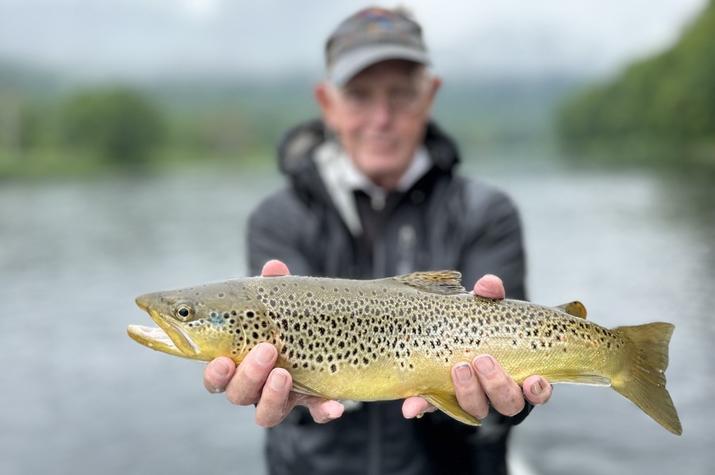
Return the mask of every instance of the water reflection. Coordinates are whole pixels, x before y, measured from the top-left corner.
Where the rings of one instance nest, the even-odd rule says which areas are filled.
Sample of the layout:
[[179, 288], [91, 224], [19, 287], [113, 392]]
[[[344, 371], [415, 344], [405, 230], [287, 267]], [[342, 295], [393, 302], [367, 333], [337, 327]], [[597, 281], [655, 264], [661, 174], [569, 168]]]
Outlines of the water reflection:
[[[254, 473], [261, 470], [261, 431], [254, 426], [252, 410], [232, 407], [221, 397], [207, 395], [201, 385], [201, 365], [145, 350], [124, 336], [127, 323], [142, 323], [147, 317], [133, 305], [133, 297], [143, 292], [244, 275], [243, 228], [247, 214], [260, 197], [279, 185], [276, 175], [232, 174], [176, 176], [156, 179], [34, 185], [4, 184], [0, 191], [0, 344], [10, 362], [0, 374], [0, 385], [5, 388], [0, 416], [0, 459], [4, 461], [3, 473], [134, 473], [157, 469], [176, 474], [201, 471]], [[593, 319], [608, 326], [666, 320], [676, 324], [667, 379], [685, 429], [682, 438], [671, 436], [613, 390], [559, 385], [550, 404], [537, 410], [515, 434], [514, 449], [541, 473], [711, 473], [715, 470], [709, 421], [715, 420], [711, 402], [713, 365], [715, 262], [715, 189], [699, 177], [566, 170], [557, 167], [515, 168], [482, 168], [469, 171], [510, 190], [522, 209], [529, 252], [531, 297], [536, 301], [555, 304], [577, 297], [586, 303]]]

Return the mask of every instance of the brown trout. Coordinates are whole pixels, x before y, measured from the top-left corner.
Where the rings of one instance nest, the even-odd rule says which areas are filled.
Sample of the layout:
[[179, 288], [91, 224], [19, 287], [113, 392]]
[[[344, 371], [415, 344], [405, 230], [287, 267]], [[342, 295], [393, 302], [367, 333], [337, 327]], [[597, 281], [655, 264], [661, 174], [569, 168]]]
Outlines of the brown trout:
[[653, 323], [607, 329], [585, 319], [585, 309], [578, 301], [553, 308], [515, 300], [494, 300], [475, 296], [462, 288], [459, 272], [436, 272], [420, 272], [389, 278], [363, 281], [293, 276], [243, 278], [184, 289], [143, 295], [135, 299], [138, 306], [147, 311], [160, 328], [130, 325], [127, 334], [142, 345], [173, 355], [202, 360], [228, 355], [237, 363], [260, 341], [274, 344], [280, 354], [276, 365], [291, 372], [295, 391], [331, 399], [371, 401], [421, 396], [445, 413], [466, 424], [478, 425], [480, 421], [461, 409], [455, 397], [450, 370], [453, 365], [485, 353], [493, 355], [517, 383], [536, 373], [553, 382], [612, 386], [670, 432], [683, 433], [678, 415], [665, 385], [665, 370], [668, 364], [668, 346], [673, 329], [670, 323]]

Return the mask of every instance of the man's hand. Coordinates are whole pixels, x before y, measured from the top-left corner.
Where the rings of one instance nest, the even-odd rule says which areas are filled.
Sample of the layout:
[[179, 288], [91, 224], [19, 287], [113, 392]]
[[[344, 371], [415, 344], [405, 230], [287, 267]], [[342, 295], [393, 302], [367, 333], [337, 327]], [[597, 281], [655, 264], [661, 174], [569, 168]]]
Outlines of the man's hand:
[[[296, 393], [292, 391], [292, 376], [284, 369], [274, 367], [278, 355], [275, 347], [268, 343], [261, 343], [251, 350], [242, 363], [237, 368], [232, 360], [226, 357], [219, 357], [210, 362], [204, 372], [204, 386], [212, 393], [224, 392], [231, 403], [238, 405], [256, 405], [256, 412], [255, 416], [257, 424], [264, 427], [272, 427], [279, 424], [295, 406], [300, 405], [307, 407], [316, 423], [325, 423], [342, 416], [344, 408], [339, 402]], [[261, 275], [265, 277], [289, 275], [286, 264], [276, 260], [271, 260], [264, 265]]]
[[[508, 375], [494, 358], [489, 355], [479, 355], [471, 363], [465, 362], [459, 363], [452, 368], [452, 378], [458, 402], [465, 411], [479, 419], [484, 419], [488, 414], [490, 405], [502, 415], [513, 416], [521, 412], [524, 408], [526, 400], [535, 405], [545, 404], [551, 396], [552, 386], [541, 376], [531, 376], [526, 379], [521, 387]], [[486, 298], [505, 299], [505, 290], [500, 278], [488, 274], [479, 279], [474, 286], [473, 293]], [[426, 412], [435, 411], [434, 407], [421, 397], [411, 397], [404, 401], [402, 410], [405, 418], [419, 417]]]
[[[238, 367], [228, 357], [220, 357], [210, 362], [204, 372], [204, 386], [212, 393], [225, 392], [228, 400], [237, 405], [256, 405], [256, 422], [262, 427], [270, 427], [280, 424], [295, 406], [300, 405], [308, 408], [315, 422], [324, 423], [339, 418], [345, 409], [339, 402], [292, 392], [292, 376], [284, 369], [274, 367], [278, 355], [275, 347], [267, 343], [261, 343], [252, 350]], [[551, 386], [540, 376], [531, 376], [524, 381], [523, 390], [511, 379], [490, 355], [480, 355], [471, 364], [461, 363], [452, 368], [452, 376], [458, 400], [463, 409], [478, 418], [484, 418], [488, 412], [489, 402], [499, 412], [506, 415], [517, 415], [524, 407], [524, 397], [533, 404], [542, 404], [548, 400], [551, 394]], [[474, 287], [475, 294], [491, 298], [504, 298], [504, 289], [501, 280], [494, 276], [487, 275], [477, 281]], [[402, 414], [408, 419], [436, 409], [422, 398], [412, 397], [405, 400]], [[260, 276], [267, 277], [289, 275], [286, 264], [272, 259], [264, 265]]]

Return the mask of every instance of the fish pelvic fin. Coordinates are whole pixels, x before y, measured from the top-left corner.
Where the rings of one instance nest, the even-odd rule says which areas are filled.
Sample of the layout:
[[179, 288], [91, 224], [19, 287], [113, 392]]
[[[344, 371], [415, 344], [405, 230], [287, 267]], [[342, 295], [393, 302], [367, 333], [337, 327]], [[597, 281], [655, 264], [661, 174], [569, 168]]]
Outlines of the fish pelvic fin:
[[322, 398], [326, 398], [326, 396], [316, 391], [304, 384], [293, 379], [293, 385], [292, 390], [297, 393], [306, 395], [310, 396], [314, 396]]
[[555, 308], [572, 316], [583, 319], [587, 319], [587, 311], [585, 306], [579, 301], [574, 301], [567, 303], [563, 304], [556, 307]]
[[481, 425], [480, 420], [463, 410], [459, 404], [455, 395], [447, 393], [432, 393], [430, 394], [422, 395], [428, 402], [449, 416], [465, 424], [473, 426], [477, 426]]
[[627, 357], [624, 369], [612, 379], [612, 385], [615, 390], [630, 400], [657, 422], [669, 431], [677, 435], [682, 435], [682, 426], [670, 395], [666, 388], [665, 370], [668, 365], [668, 347], [674, 326], [668, 323], [657, 322], [636, 326], [628, 326], [618, 327], [613, 329], [632, 343], [631, 351], [627, 352]]
[[466, 289], [461, 285], [461, 273], [457, 271], [444, 270], [439, 271], [415, 272], [391, 278], [388, 280], [395, 280], [403, 284], [408, 285], [422, 291], [443, 295], [462, 294], [466, 293]]

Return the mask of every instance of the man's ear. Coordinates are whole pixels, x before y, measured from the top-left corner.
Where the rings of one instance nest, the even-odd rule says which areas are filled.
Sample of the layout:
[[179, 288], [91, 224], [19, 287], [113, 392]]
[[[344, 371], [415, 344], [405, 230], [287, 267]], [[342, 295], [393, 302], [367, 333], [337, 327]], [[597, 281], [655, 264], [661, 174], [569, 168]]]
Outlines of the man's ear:
[[321, 110], [324, 122], [330, 127], [332, 127], [333, 117], [335, 105], [334, 100], [335, 100], [330, 89], [332, 87], [323, 81], [314, 87], [314, 97]]
[[436, 95], [442, 84], [442, 79], [436, 76], [430, 78], [428, 94], [428, 106], [431, 111], [432, 104], [436, 96]]

